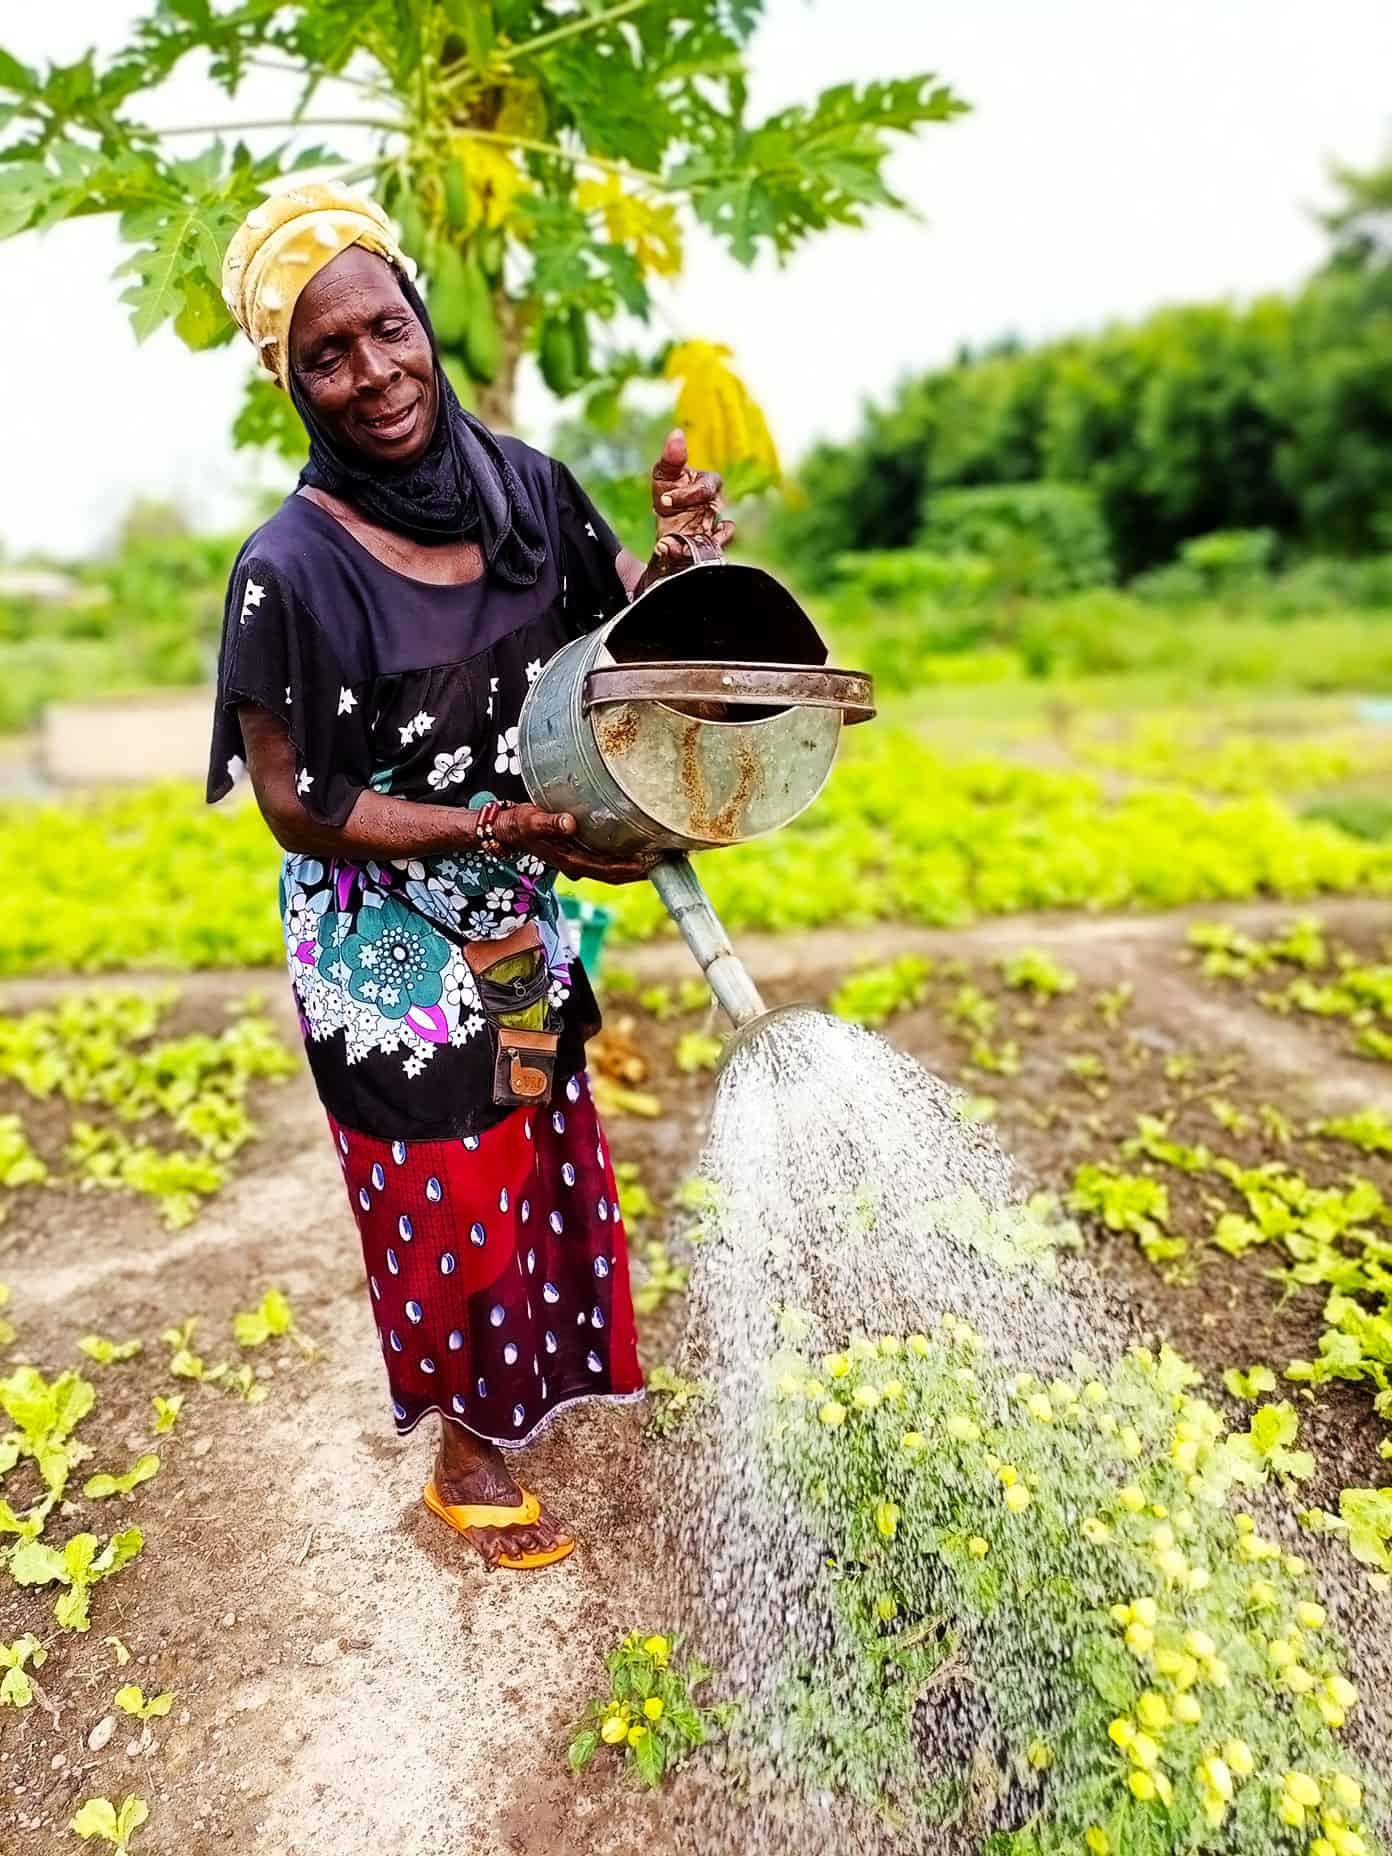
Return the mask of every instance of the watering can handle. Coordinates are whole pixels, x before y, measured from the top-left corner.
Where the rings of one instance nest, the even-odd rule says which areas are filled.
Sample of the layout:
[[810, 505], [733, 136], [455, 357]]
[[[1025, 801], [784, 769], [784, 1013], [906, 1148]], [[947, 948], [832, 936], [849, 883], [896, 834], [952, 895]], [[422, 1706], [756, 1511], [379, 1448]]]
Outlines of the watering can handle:
[[725, 565], [725, 557], [722, 549], [712, 536], [705, 533], [683, 533], [680, 538], [686, 545], [693, 564], [717, 566]]
[[870, 720], [875, 714], [872, 679], [862, 673], [826, 668], [707, 660], [627, 663], [595, 668], [585, 680], [582, 705], [585, 712], [612, 702], [651, 701], [666, 703], [722, 703], [737, 707], [783, 708], [802, 707], [838, 709], [847, 725]]

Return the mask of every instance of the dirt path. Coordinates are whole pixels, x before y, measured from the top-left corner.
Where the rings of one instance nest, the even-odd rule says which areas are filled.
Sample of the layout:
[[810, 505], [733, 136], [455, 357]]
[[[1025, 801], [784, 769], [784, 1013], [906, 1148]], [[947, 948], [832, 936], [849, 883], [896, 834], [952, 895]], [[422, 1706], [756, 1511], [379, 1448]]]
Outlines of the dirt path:
[[[403, 1445], [395, 1438], [353, 1230], [317, 1101], [304, 1074], [260, 1101], [265, 1133], [231, 1184], [189, 1231], [169, 1235], [141, 1205], [53, 1194], [0, 1229], [0, 1276], [11, 1284], [18, 1339], [4, 1357], [58, 1371], [85, 1332], [145, 1337], [146, 1354], [127, 1366], [84, 1368], [102, 1399], [82, 1434], [96, 1449], [71, 1486], [98, 1468], [123, 1468], [150, 1445], [149, 1394], [171, 1391], [159, 1332], [193, 1312], [204, 1318], [195, 1340], [210, 1359], [224, 1357], [231, 1314], [280, 1284], [325, 1358], [307, 1363], [285, 1346], [255, 1407], [194, 1384], [157, 1478], [123, 1501], [70, 1503], [50, 1525], [50, 1539], [139, 1522], [145, 1553], [93, 1597], [93, 1630], [83, 1637], [53, 1630], [49, 1595], [0, 1586], [0, 1638], [33, 1628], [53, 1650], [40, 1679], [57, 1713], [35, 1706], [0, 1718], [0, 1849], [45, 1856], [79, 1847], [64, 1826], [85, 1797], [140, 1792], [152, 1814], [135, 1847], [157, 1856], [235, 1849], [247, 1856], [417, 1856], [439, 1848], [486, 1856], [627, 1856], [679, 1848], [680, 1794], [656, 1808], [600, 1773], [577, 1786], [563, 1769], [563, 1734], [597, 1684], [599, 1654], [629, 1627], [655, 1628], [640, 1418], [613, 1410], [577, 1417], [529, 1454], [528, 1479], [554, 1495], [587, 1544], [569, 1563], [539, 1576], [488, 1576], [418, 1502], [434, 1442], [425, 1425]], [[1134, 1026], [1172, 1046], [1244, 1050], [1260, 1087], [1301, 1113], [1387, 1101], [1386, 1072], [1312, 1043], [1310, 1029], [1194, 983], [1173, 958], [1183, 924], [1202, 912], [1264, 928], [1298, 911], [1264, 905], [1157, 917], [1019, 917], [953, 933], [890, 929], [744, 942], [743, 951], [772, 1000], [824, 996], [855, 961], [915, 950], [986, 960], [1004, 947], [1046, 946], [1096, 984], [1135, 983]], [[617, 1121], [613, 1145], [660, 1195], [695, 1161], [711, 1078], [678, 1076], [669, 1060], [678, 1027], [642, 1026], [667, 1114], [658, 1122]], [[1200, 1341], [1216, 1305], [1205, 1287], [1190, 1311], [1127, 1253], [1118, 1268], [1148, 1316]], [[102, 1751], [86, 1745], [123, 1681], [178, 1695], [145, 1748], [125, 1716]], [[184, 996], [217, 1007], [255, 983], [292, 1042], [295, 1032], [278, 974], [181, 977]], [[1387, 903], [1347, 901], [1317, 906], [1328, 925], [1370, 942], [1392, 924]], [[665, 944], [615, 956], [649, 980], [680, 980], [692, 970], [682, 948]], [[892, 1033], [927, 1061], [942, 1061], [941, 1026], [916, 1013]], [[73, 986], [73, 980], [7, 985], [6, 1008], [16, 1011]], [[1030, 1165], [1071, 1136], [1021, 1122], [1017, 1135]], [[119, 1635], [137, 1660], [118, 1672], [110, 1635]]]

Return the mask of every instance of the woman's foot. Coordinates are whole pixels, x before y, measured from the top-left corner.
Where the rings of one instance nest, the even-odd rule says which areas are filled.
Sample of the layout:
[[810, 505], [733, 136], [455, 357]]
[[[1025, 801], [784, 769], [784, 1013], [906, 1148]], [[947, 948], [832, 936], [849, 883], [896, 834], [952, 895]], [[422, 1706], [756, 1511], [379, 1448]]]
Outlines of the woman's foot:
[[[445, 1505], [485, 1505], [513, 1508], [523, 1505], [523, 1493], [508, 1473], [501, 1450], [476, 1438], [462, 1428], [442, 1419], [440, 1443], [434, 1473], [435, 1488]], [[469, 1528], [462, 1533], [492, 1570], [500, 1558], [547, 1552], [572, 1540], [571, 1534], [542, 1507], [537, 1519], [529, 1525]]]

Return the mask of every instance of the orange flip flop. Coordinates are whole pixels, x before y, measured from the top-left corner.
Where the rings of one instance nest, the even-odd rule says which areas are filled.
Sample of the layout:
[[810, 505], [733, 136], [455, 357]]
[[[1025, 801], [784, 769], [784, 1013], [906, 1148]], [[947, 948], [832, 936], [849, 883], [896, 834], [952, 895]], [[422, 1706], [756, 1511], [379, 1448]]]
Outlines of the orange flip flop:
[[[460, 1533], [479, 1528], [502, 1528], [533, 1525], [540, 1517], [540, 1504], [535, 1496], [524, 1489], [522, 1504], [512, 1507], [478, 1504], [448, 1504], [442, 1499], [432, 1475], [423, 1492], [424, 1505]], [[574, 1550], [576, 1542], [568, 1538], [549, 1550], [502, 1556], [495, 1563], [511, 1570], [529, 1570], [552, 1565], [568, 1557]]]

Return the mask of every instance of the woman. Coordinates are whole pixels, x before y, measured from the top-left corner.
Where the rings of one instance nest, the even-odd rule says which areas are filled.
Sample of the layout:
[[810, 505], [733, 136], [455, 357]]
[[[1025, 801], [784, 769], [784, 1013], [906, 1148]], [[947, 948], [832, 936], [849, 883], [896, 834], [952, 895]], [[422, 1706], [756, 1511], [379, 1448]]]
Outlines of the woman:
[[327, 1115], [359, 1232], [399, 1435], [438, 1411], [441, 1439], [425, 1503], [469, 1540], [490, 1567], [549, 1565], [573, 1551], [573, 1537], [510, 1473], [503, 1452], [529, 1442], [557, 1410], [584, 1399], [641, 1397], [623, 1230], [611, 1164], [584, 1076], [584, 1044], [600, 1020], [583, 968], [572, 958], [552, 888], [556, 872], [623, 883], [643, 876], [643, 865], [596, 858], [575, 842], [575, 820], [528, 804], [516, 753], [518, 713], [532, 679], [562, 643], [604, 621], [653, 579], [691, 562], [684, 536], [732, 534], [718, 519], [720, 480], [688, 469], [682, 434], [673, 433], [653, 474], [658, 540], [647, 568], [626, 552], [565, 467], [463, 412], [444, 377], [427, 315], [383, 211], [335, 186], [311, 185], [275, 195], [251, 212], [227, 250], [222, 285], [231, 312], [305, 422], [310, 452], [297, 489], [243, 547], [232, 571], [225, 616], [207, 798], [220, 800], [247, 767], [264, 818], [285, 852], [280, 891], [288, 963], [310, 1067]]

